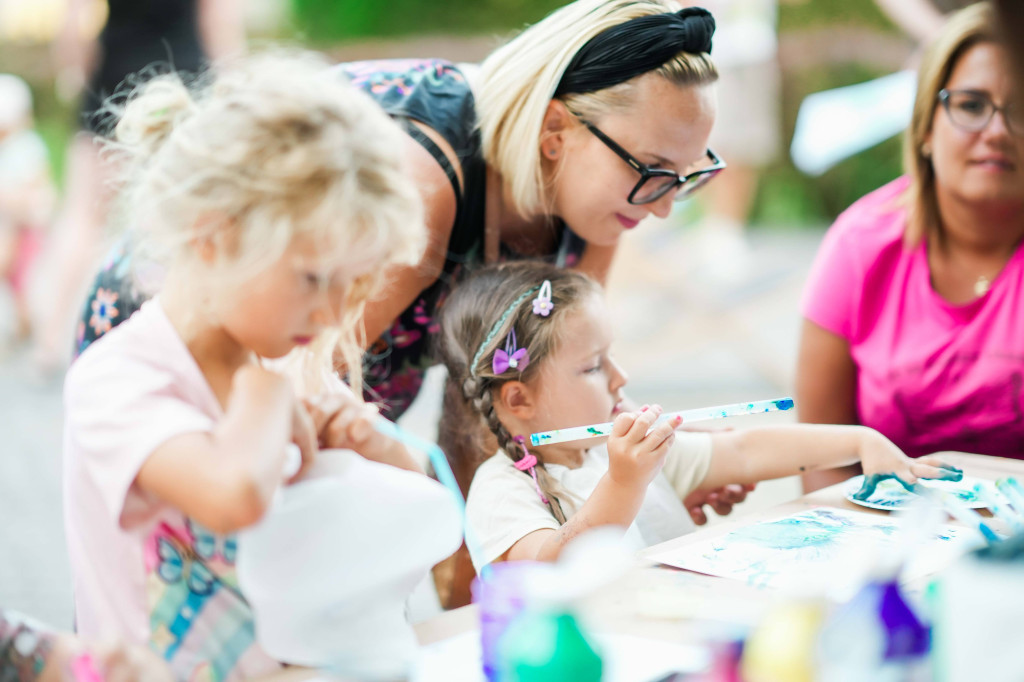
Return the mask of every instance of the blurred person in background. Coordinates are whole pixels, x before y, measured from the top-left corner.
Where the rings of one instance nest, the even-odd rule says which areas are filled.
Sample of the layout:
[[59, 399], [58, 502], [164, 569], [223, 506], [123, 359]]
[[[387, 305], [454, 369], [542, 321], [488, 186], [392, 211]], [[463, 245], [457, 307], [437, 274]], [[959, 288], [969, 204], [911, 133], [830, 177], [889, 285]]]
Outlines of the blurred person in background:
[[995, 0], [994, 3], [1000, 13], [1000, 25], [1003, 30], [1003, 35], [1014, 55], [1018, 86], [1024, 85], [1024, 43], [1019, 40], [1010, 41], [1009, 36], [1018, 37], [1024, 33], [1024, 4], [1018, 0]]
[[906, 34], [922, 45], [928, 44], [939, 34], [945, 22], [946, 15], [975, 3], [979, 0], [875, 0], [879, 8], [886, 14], [888, 18]]
[[50, 170], [48, 152], [42, 139], [33, 127], [33, 110], [31, 90], [21, 78], [8, 74], [0, 74], [0, 274], [9, 286], [15, 314], [14, 336], [19, 339], [27, 338], [30, 330], [28, 287], [31, 272], [41, 249], [45, 227], [50, 218], [55, 195]]
[[[806, 285], [802, 307], [804, 318], [797, 369], [797, 403], [801, 422], [864, 424], [882, 432], [911, 456], [954, 450], [1024, 459], [1024, 337], [1021, 333], [1020, 311], [1024, 308], [1024, 118], [1013, 78], [1009, 52], [1001, 40], [992, 5], [979, 3], [954, 14], [922, 57], [912, 121], [904, 139], [904, 176], [862, 198], [841, 215], [826, 235]], [[852, 468], [840, 474], [823, 472], [804, 475], [805, 491], [826, 486], [856, 473]]]
[[81, 26], [92, 0], [69, 0], [65, 21], [54, 45], [60, 83], [84, 85], [79, 122], [85, 127], [68, 146], [64, 202], [47, 247], [41, 309], [34, 358], [39, 368], [47, 372], [58, 371], [66, 364], [77, 309], [89, 277], [104, 246], [104, 227], [111, 198], [108, 182], [111, 172], [94, 137], [106, 133], [114, 122], [106, 102], [131, 75], [144, 71], [153, 75], [171, 70], [198, 73], [208, 61], [242, 53], [244, 46], [244, 0], [107, 0], [109, 10], [106, 24], [96, 40], [85, 40]]
[[780, 148], [781, 126], [780, 116], [781, 78], [778, 61], [777, 18], [777, 0], [691, 0], [686, 4], [708, 8], [716, 20], [715, 63], [720, 72], [717, 85], [718, 113], [711, 136], [711, 146], [729, 162], [729, 169], [708, 187], [702, 198], [703, 216], [698, 237], [699, 257], [697, 269], [700, 274], [722, 283], [737, 282], [749, 273], [754, 258], [744, 235], [756, 195], [760, 170], [777, 157]]

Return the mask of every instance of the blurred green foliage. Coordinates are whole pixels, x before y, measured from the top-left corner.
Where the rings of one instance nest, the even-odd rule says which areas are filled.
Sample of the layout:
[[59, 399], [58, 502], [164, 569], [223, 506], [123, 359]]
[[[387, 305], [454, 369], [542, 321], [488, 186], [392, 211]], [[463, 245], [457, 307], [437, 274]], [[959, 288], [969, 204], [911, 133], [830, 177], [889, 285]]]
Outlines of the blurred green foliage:
[[[823, 225], [859, 197], [900, 174], [900, 141], [896, 137], [848, 159], [818, 178], [807, 177], [794, 168], [786, 154], [800, 101], [810, 93], [875, 78], [883, 73], [858, 63], [823, 64], [811, 54], [805, 62], [783, 73], [782, 112], [783, 117], [782, 156], [764, 171], [752, 218], [753, 224], [779, 226]], [[563, 4], [565, 0], [447, 0], [430, 3], [419, 0], [390, 0], [383, 2], [328, 0], [288, 0], [291, 8], [291, 26], [281, 28], [281, 36], [297, 34], [303, 42], [323, 49], [338, 42], [363, 38], [430, 35], [507, 33], [534, 22]], [[887, 34], [897, 33], [871, 0], [781, 0], [779, 10], [780, 34], [825, 30], [835, 26], [858, 27]], [[31, 81], [36, 98], [37, 127], [51, 150], [55, 179], [62, 181], [64, 149], [76, 126], [76, 112], [55, 98], [51, 81]], [[20, 70], [0, 53], [0, 69]]]
[[856, 26], [887, 31], [896, 31], [891, 23], [884, 15], [873, 0], [780, 0], [779, 15], [779, 28], [781, 32], [842, 25], [847, 26]]
[[[786, 153], [764, 170], [752, 213], [751, 223], [757, 225], [814, 225], [830, 221], [858, 198], [888, 182], [901, 174], [901, 136], [896, 136], [846, 159], [818, 177], [807, 176], [795, 168]], [[856, 63], [826, 66], [814, 65], [785, 74], [782, 103], [784, 124], [783, 151], [787, 152], [800, 103], [805, 96], [811, 93], [872, 79], [886, 74]]]
[[536, 21], [564, 4], [564, 0], [443, 0], [432, 2], [420, 0], [384, 0], [377, 2], [326, 0], [291, 0], [293, 28], [305, 39], [314, 44], [328, 44], [353, 38], [372, 37], [389, 37], [426, 34], [472, 35], [521, 28]]

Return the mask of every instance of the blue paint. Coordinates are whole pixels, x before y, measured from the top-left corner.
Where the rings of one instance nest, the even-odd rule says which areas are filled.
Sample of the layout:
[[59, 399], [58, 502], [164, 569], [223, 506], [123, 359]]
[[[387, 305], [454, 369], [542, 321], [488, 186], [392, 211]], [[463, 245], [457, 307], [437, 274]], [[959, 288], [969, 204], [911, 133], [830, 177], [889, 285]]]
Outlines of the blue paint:
[[774, 549], [791, 550], [816, 546], [823, 547], [833, 543], [838, 535], [839, 527], [814, 519], [787, 518], [778, 521], [760, 524], [736, 530], [729, 535], [730, 542], [748, 542]]
[[939, 474], [936, 478], [936, 480], [940, 480], [958, 482], [963, 479], [963, 472], [960, 468], [950, 465], [944, 465], [939, 468]]
[[864, 477], [863, 484], [860, 490], [853, 495], [854, 499], [863, 501], [867, 501], [874, 495], [879, 484], [887, 480], [895, 480], [909, 491], [911, 487], [892, 473], [886, 473], [882, 474], [871, 474]]
[[[830, 545], [851, 528], [850, 521], [825, 509], [818, 509], [811, 513], [801, 514], [771, 522], [761, 523], [734, 531], [727, 536], [730, 542], [748, 542], [774, 549], [785, 550], [803, 549], [813, 547], [823, 548]], [[895, 525], [888, 524], [879, 527], [879, 531], [886, 535], [891, 535], [895, 530]]]
[[792, 398], [787, 398], [774, 401], [776, 406], [779, 410], [784, 411], [789, 410], [793, 408], [795, 404]]

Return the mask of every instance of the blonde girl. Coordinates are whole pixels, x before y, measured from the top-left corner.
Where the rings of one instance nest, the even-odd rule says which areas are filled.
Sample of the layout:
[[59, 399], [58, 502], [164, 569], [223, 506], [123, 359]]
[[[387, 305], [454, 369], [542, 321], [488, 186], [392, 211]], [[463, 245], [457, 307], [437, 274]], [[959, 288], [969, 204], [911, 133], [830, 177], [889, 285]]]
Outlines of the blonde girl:
[[[142, 86], [126, 105], [116, 129], [114, 149], [125, 155], [131, 168], [123, 201], [139, 262], [158, 263], [163, 272], [156, 297], [80, 357], [68, 373], [65, 388], [65, 521], [74, 579], [77, 626], [83, 637], [115, 635], [148, 645], [168, 661], [177, 679], [251, 677], [279, 667], [255, 643], [251, 610], [236, 586], [234, 532], [260, 519], [282, 479], [288, 442], [296, 442], [307, 462], [320, 445], [350, 446], [369, 457], [414, 469], [404, 449], [368, 431], [358, 399], [337, 385], [329, 398], [307, 406], [298, 400], [288, 379], [264, 367], [261, 360], [286, 357], [300, 361], [307, 390], [332, 375], [334, 355], [344, 360], [358, 386], [361, 341], [355, 324], [387, 265], [417, 261], [424, 243], [421, 200], [407, 182], [399, 152], [401, 132], [368, 97], [327, 74], [324, 65], [310, 56], [269, 55], [226, 66], [211, 84], [189, 91], [175, 75], [160, 77]], [[109, 291], [95, 310], [99, 321], [121, 302]]]
[[[727, 482], [749, 483], [860, 461], [868, 474], [896, 477], [910, 485], [920, 477], [958, 478], [963, 474], [933, 458], [911, 460], [880, 434], [864, 427], [794, 425], [712, 433], [675, 432], [680, 422], [654, 424], [663, 411], [656, 405], [628, 412], [622, 399], [627, 376], [611, 355], [612, 325], [598, 285], [587, 276], [533, 261], [486, 268], [459, 286], [443, 309], [441, 353], [452, 385], [498, 440], [500, 450], [477, 469], [467, 500], [467, 523], [477, 536], [480, 549], [472, 559], [477, 569], [496, 560], [552, 560], [573, 537], [594, 526], [617, 525], [627, 529], [627, 538], [638, 548], [673, 538], [694, 529], [681, 500], [695, 490], [716, 488]], [[604, 445], [591, 440], [527, 447], [531, 433], [614, 420], [613, 432]]]

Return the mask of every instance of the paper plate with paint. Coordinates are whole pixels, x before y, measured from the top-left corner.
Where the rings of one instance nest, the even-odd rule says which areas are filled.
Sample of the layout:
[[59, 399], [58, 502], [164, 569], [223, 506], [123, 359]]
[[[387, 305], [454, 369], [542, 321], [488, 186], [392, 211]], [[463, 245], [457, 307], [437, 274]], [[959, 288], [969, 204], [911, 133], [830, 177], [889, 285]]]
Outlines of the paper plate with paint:
[[[896, 479], [886, 479], [880, 482], [872, 495], [865, 500], [855, 499], [854, 496], [862, 487], [864, 476], [859, 475], [847, 481], [844, 491], [846, 499], [858, 505], [874, 509], [885, 510], [902, 509], [918, 497], [907, 490]], [[962, 480], [957, 482], [921, 479], [920, 484], [939, 489], [956, 496], [961, 503], [970, 508], [983, 508], [988, 506], [985, 501], [974, 489], [975, 484], [981, 485], [987, 494], [1000, 499], [1000, 494], [991, 481], [964, 475]]]

